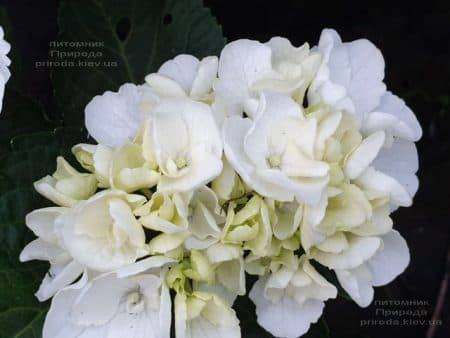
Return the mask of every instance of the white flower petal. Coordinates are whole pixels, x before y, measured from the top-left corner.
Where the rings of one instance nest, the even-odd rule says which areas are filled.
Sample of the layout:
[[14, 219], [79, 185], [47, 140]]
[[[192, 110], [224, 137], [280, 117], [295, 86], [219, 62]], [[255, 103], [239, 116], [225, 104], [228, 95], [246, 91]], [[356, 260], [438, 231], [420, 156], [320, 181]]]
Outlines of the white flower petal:
[[155, 73], [154, 74], [150, 74], [146, 76], [145, 80], [146, 82], [156, 94], [162, 97], [185, 97], [186, 93], [182, 86], [174, 80], [165, 76]]
[[306, 333], [309, 329], [311, 323], [316, 323], [322, 314], [324, 302], [316, 300], [308, 300], [300, 306], [294, 299], [288, 297], [284, 297], [277, 303], [273, 303], [264, 297], [264, 290], [265, 278], [260, 278], [254, 285], [249, 295], [250, 299], [255, 303], [256, 307], [257, 321], [259, 325], [272, 334], [277, 337], [296, 338]]
[[79, 291], [87, 282], [87, 274], [83, 274], [82, 278], [76, 283], [60, 291], [53, 299], [44, 323], [42, 335], [43, 338], [78, 338], [84, 330], [82, 327], [78, 327], [70, 322], [69, 318], [70, 316], [72, 305], [79, 293]]
[[236, 116], [230, 118], [225, 121], [223, 129], [224, 149], [226, 155], [229, 162], [245, 182], [262, 195], [269, 196], [274, 199], [284, 201], [291, 201], [294, 197], [292, 193], [283, 188], [270, 183], [253, 174], [254, 168], [243, 149], [244, 138], [252, 124], [251, 120], [241, 118]]
[[231, 260], [222, 263], [217, 267], [216, 271], [216, 275], [219, 281], [229, 290], [235, 294], [240, 295], [245, 295], [246, 290], [245, 283], [245, 278], [244, 263], [242, 258]]
[[348, 270], [335, 270], [336, 275], [340, 284], [343, 288], [349, 295], [358, 305], [362, 307], [366, 307], [372, 302], [374, 294], [374, 290], [372, 286], [372, 275], [366, 264], [363, 264], [358, 267], [354, 269]]
[[60, 290], [73, 282], [81, 275], [84, 270], [84, 267], [76, 261], [72, 261], [56, 271], [49, 270], [55, 275], [50, 276], [49, 272], [46, 276], [45, 276], [36, 294], [37, 299], [42, 302], [48, 300], [53, 296]]
[[31, 260], [46, 260], [53, 264], [59, 264], [67, 262], [70, 258], [66, 251], [60, 247], [54, 244], [45, 241], [40, 238], [38, 238], [28, 244], [22, 251], [20, 255], [20, 261], [25, 262]]
[[74, 323], [81, 326], [97, 325], [102, 325], [106, 323], [113, 317], [117, 310], [121, 301], [122, 296], [132, 290], [134, 284], [129, 278], [120, 279], [116, 277], [114, 273], [106, 275], [102, 275], [89, 282], [81, 291], [73, 304], [71, 317]]
[[139, 105], [141, 94], [137, 85], [127, 83], [121, 86], [117, 93], [108, 91], [102, 95], [94, 97], [85, 108], [85, 121], [86, 127], [91, 136], [99, 143], [112, 147], [121, 145], [128, 141], [133, 140], [136, 135], [143, 117], [140, 113], [139, 109]]
[[332, 269], [351, 269], [356, 267], [363, 263], [373, 256], [381, 245], [381, 240], [377, 237], [363, 237], [348, 235], [348, 241], [349, 245], [348, 249], [337, 254], [335, 253], [328, 253], [318, 250], [313, 256], [313, 258], [323, 265], [324, 265]]
[[393, 230], [382, 237], [383, 245], [371, 259], [367, 262], [368, 266], [372, 273], [374, 286], [380, 286], [388, 284], [404, 271], [409, 264], [410, 258], [409, 250], [406, 241], [397, 231]]
[[384, 143], [385, 137], [385, 133], [382, 131], [378, 131], [365, 138], [361, 143], [348, 157], [345, 164], [344, 171], [348, 178], [354, 179], [361, 175], [364, 171], [374, 160], [377, 156], [380, 150]]
[[355, 40], [344, 44], [336, 31], [330, 29], [326, 29], [322, 31], [319, 43], [319, 50], [325, 53], [328, 59], [327, 65], [329, 70], [329, 76], [331, 81], [346, 88], [347, 94], [351, 99], [355, 107], [355, 113], [358, 120], [363, 121], [366, 114], [373, 110], [379, 105], [381, 97], [386, 92], [386, 87], [383, 82], [385, 65], [383, 57], [379, 49], [366, 39]]
[[416, 117], [410, 108], [406, 105], [404, 101], [395, 95], [388, 91], [381, 98], [380, 105], [375, 109], [376, 111], [369, 114], [364, 122], [363, 127], [364, 131], [372, 132], [378, 130], [386, 130], [394, 136], [410, 141], [418, 141], [422, 135], [422, 129]]
[[195, 57], [191, 55], [181, 54], [173, 59], [165, 62], [159, 69], [158, 73], [167, 77], [173, 80], [179, 84], [183, 88], [186, 93], [189, 93], [191, 89], [196, 76], [199, 65], [199, 60]]
[[171, 258], [163, 256], [153, 256], [146, 258], [139, 261], [130, 265], [120, 268], [116, 272], [118, 278], [122, 278], [138, 274], [154, 268], [159, 268], [167, 264], [175, 262], [175, 260]]
[[58, 217], [68, 210], [67, 208], [59, 207], [49, 207], [35, 210], [26, 215], [25, 221], [28, 228], [32, 230], [35, 235], [50, 243], [57, 243], [58, 239], [55, 230], [55, 222]]
[[264, 77], [272, 72], [271, 55], [271, 49], [267, 46], [256, 41], [242, 39], [230, 43], [225, 46], [220, 55], [218, 73], [219, 79], [215, 86], [216, 94], [222, 98], [230, 105], [236, 105], [242, 107], [247, 98], [251, 97], [250, 87], [258, 80]]
[[390, 176], [399, 182], [406, 190], [411, 198], [413, 198], [418, 188], [418, 180], [416, 174], [419, 165], [417, 149], [414, 143], [407, 141], [399, 140], [395, 140], [391, 147], [387, 148], [382, 148], [379, 153], [377, 158], [374, 160], [373, 165], [376, 169]]
[[8, 67], [11, 63], [11, 61], [7, 56], [11, 48], [10, 44], [4, 39], [4, 32], [2, 27], [0, 25], [0, 112], [1, 114], [5, 88], [5, 86], [9, 79], [11, 74]]
[[198, 69], [198, 71], [190, 89], [190, 96], [195, 99], [202, 99], [211, 91], [214, 81], [217, 77], [218, 63], [218, 58], [215, 56], [208, 56], [201, 60]]
[[[362, 175], [357, 178], [356, 184], [366, 190], [384, 193], [388, 194], [390, 197], [390, 203], [396, 206], [410, 206], [412, 203], [412, 198], [408, 192], [397, 180], [392, 177], [387, 175], [380, 171], [375, 170], [373, 167], [369, 167]], [[416, 177], [412, 173], [411, 177]]]

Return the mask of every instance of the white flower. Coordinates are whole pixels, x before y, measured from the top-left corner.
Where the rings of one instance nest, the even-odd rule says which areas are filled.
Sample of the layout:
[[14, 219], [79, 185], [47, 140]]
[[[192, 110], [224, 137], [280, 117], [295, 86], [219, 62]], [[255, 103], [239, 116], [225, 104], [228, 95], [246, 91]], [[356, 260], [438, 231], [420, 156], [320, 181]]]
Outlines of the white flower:
[[169, 98], [163, 100], [153, 109], [149, 123], [151, 128], [143, 142], [148, 144], [153, 151], [154, 158], [162, 174], [158, 184], [158, 191], [167, 192], [187, 192], [206, 184], [219, 175], [222, 169], [222, 143], [220, 135], [208, 105], [185, 98]]
[[189, 250], [204, 250], [206, 256], [209, 262], [214, 265], [217, 281], [221, 285], [232, 294], [229, 298], [233, 298], [237, 295], [241, 295], [245, 294], [245, 280], [243, 258], [243, 251], [241, 247], [235, 243], [232, 243], [226, 239], [230, 224], [226, 227], [224, 213], [218, 203], [218, 198], [212, 190], [206, 187], [201, 187], [193, 196], [190, 202], [189, 231], [191, 235], [185, 240], [185, 247]]
[[49, 272], [44, 278], [40, 286], [36, 296], [40, 301], [44, 301], [52, 297], [57, 291], [70, 284], [80, 276], [84, 270], [84, 266], [74, 260], [65, 248], [58, 229], [58, 223], [62, 215], [70, 209], [59, 207], [50, 207], [33, 211], [26, 216], [26, 224], [38, 238], [29, 243], [22, 251], [20, 255], [20, 261], [23, 262], [31, 260], [41, 260], [48, 261], [51, 266]]
[[211, 187], [219, 199], [219, 200], [224, 201], [241, 197], [247, 192], [249, 192], [247, 188], [242, 181], [235, 171], [226, 159], [227, 158], [223, 158], [223, 168], [221, 174], [211, 183]]
[[139, 221], [145, 227], [152, 230], [172, 234], [186, 231], [188, 227], [188, 203], [186, 199], [182, 194], [178, 193], [168, 194], [170, 193], [155, 192], [147, 203], [135, 210], [134, 215], [140, 216]]
[[[43, 333], [43, 338], [75, 338], [79, 337], [114, 338], [137, 337], [170, 338], [171, 312], [171, 301], [169, 291], [164, 280], [164, 270], [155, 269], [168, 262], [155, 257], [146, 260], [145, 270], [152, 269], [148, 272], [133, 275], [117, 276], [123, 272], [102, 274], [88, 282], [85, 277], [75, 284], [60, 291], [54, 298], [44, 324]], [[142, 269], [131, 266], [131, 270], [138, 271]]]
[[361, 129], [367, 134], [379, 130], [384, 130], [388, 136], [387, 140], [388, 145], [394, 142], [394, 137], [408, 141], [415, 142], [421, 138], [422, 134], [422, 129], [415, 115], [402, 99], [388, 91], [381, 96], [379, 105], [371, 112], [366, 116]]
[[283, 266], [278, 271], [274, 272], [268, 277], [261, 277], [254, 285], [249, 295], [251, 299], [256, 305], [257, 320], [260, 325], [276, 337], [296, 338], [307, 332], [311, 323], [315, 323], [321, 317], [325, 300], [337, 297], [337, 289], [317, 272], [304, 255], [299, 260], [297, 267], [293, 269]]
[[323, 62], [308, 92], [308, 103], [324, 102], [330, 105], [333, 110], [344, 110], [355, 117], [364, 135], [368, 135], [383, 131], [385, 135], [384, 147], [378, 156], [387, 160], [375, 160], [372, 167], [366, 171], [358, 181], [372, 191], [377, 185], [382, 192], [388, 192], [391, 196], [391, 203], [393, 210], [399, 206], [409, 206], [418, 187], [418, 181], [416, 175], [418, 162], [415, 147], [413, 143], [421, 138], [422, 130], [413, 112], [405, 105], [404, 101], [386, 90], [386, 86], [383, 82], [384, 74], [384, 60], [380, 51], [369, 41], [364, 39], [344, 43], [334, 30], [326, 29], [322, 32], [318, 47], [323, 56]]
[[161, 97], [190, 97], [195, 100], [199, 100], [206, 101], [210, 100], [213, 83], [217, 76], [218, 58], [214, 56], [210, 56], [203, 58], [200, 62], [195, 56], [182, 54], [166, 62], [159, 68], [158, 72], [147, 75], [145, 79], [152, 89]]
[[1, 113], [4, 95], [5, 87], [9, 79], [11, 74], [8, 67], [11, 63], [11, 61], [7, 56], [11, 48], [10, 44], [4, 39], [4, 32], [2, 27], [0, 25], [0, 113]]
[[117, 189], [127, 192], [131, 192], [143, 189], [149, 189], [153, 187], [159, 182], [160, 175], [153, 160], [147, 160], [145, 151], [142, 145], [138, 143], [129, 143], [128, 141], [122, 145], [114, 148], [107, 147], [101, 144], [96, 145], [84, 144], [79, 144], [73, 147], [72, 150], [80, 164], [86, 169], [92, 172], [98, 181], [100, 187]]
[[49, 175], [34, 183], [34, 186], [37, 191], [46, 198], [58, 205], [68, 207], [75, 205], [78, 201], [87, 199], [93, 195], [97, 188], [97, 180], [93, 174], [80, 173], [73, 168], [63, 157], [57, 157], [57, 168], [54, 174], [50, 177]]
[[368, 306], [372, 301], [374, 293], [373, 286], [382, 286], [389, 283], [405, 270], [409, 263], [410, 258], [408, 246], [402, 236], [397, 231], [393, 230], [381, 237], [382, 241], [382, 245], [377, 251], [375, 255], [370, 258], [367, 262], [355, 268], [347, 270], [335, 270], [339, 282], [344, 289], [352, 298], [356, 303], [362, 307]]
[[215, 86], [216, 94], [229, 108], [231, 114], [240, 113], [245, 110], [250, 116], [254, 114], [255, 103], [250, 99], [257, 99], [259, 91], [270, 90], [290, 94], [301, 103], [305, 91], [320, 64], [320, 55], [316, 53], [310, 53], [308, 43], [295, 49], [287, 39], [275, 37], [265, 44], [250, 40], [238, 40], [227, 44], [221, 52], [218, 71], [219, 79]]
[[189, 295], [177, 294], [175, 298], [175, 330], [177, 338], [212, 338], [216, 337], [239, 338], [241, 337], [239, 322], [233, 309], [217, 295], [204, 292], [196, 291]]
[[317, 50], [323, 55], [323, 62], [308, 92], [309, 103], [314, 103], [323, 101], [338, 109], [343, 109], [354, 115], [358, 122], [362, 122], [367, 114], [372, 111], [379, 105], [381, 97], [387, 89], [383, 82], [384, 74], [384, 60], [380, 51], [369, 41], [365, 39], [356, 40], [344, 44], [335, 30], [326, 29], [322, 31]]
[[418, 167], [418, 156], [416, 146], [412, 142], [401, 140], [396, 140], [390, 147], [381, 149], [379, 154], [370, 167], [367, 168], [356, 180], [357, 184], [366, 190], [375, 194], [388, 194], [390, 198], [390, 202], [393, 210], [400, 206], [412, 206], [412, 199], [417, 191], [419, 183], [416, 174]]
[[108, 91], [103, 94], [94, 97], [85, 108], [85, 125], [90, 135], [99, 143], [103, 145], [113, 147], [122, 145], [130, 141], [134, 140], [142, 123], [153, 105], [159, 100], [147, 85], [139, 86], [128, 83], [121, 86], [117, 92]]
[[259, 108], [254, 120], [235, 116], [228, 119], [225, 123], [223, 132], [225, 153], [228, 160], [244, 181], [248, 185], [261, 195], [280, 201], [291, 201], [295, 198], [300, 202], [305, 202], [309, 204], [317, 204], [328, 182], [328, 175], [329, 167], [327, 163], [315, 159], [315, 145], [318, 132], [317, 127], [317, 120], [313, 118], [309, 119], [304, 116], [301, 107], [288, 96], [282, 94], [264, 93], [261, 97]]
[[148, 253], [145, 243], [145, 236], [143, 228], [138, 222], [133, 214], [133, 210], [145, 202], [145, 197], [138, 195], [130, 195], [120, 191], [106, 190], [96, 194], [88, 200], [79, 203], [61, 217], [61, 232], [64, 244], [74, 259], [93, 270], [104, 272], [110, 271], [132, 263]]

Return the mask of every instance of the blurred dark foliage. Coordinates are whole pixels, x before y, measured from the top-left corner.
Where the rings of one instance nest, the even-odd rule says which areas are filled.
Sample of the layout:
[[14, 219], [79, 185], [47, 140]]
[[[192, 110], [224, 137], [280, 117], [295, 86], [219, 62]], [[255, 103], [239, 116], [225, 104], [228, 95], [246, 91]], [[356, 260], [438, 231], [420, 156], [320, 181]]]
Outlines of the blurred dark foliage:
[[[344, 41], [365, 37], [375, 43], [383, 52], [386, 62], [386, 83], [391, 91], [404, 98], [409, 106], [414, 110], [424, 130], [424, 135], [418, 146], [420, 157], [420, 188], [412, 208], [398, 210], [394, 216], [395, 226], [408, 241], [411, 251], [411, 263], [407, 271], [389, 286], [377, 289], [375, 299], [389, 299], [400, 301], [423, 302], [424, 306], [382, 306], [375, 304], [364, 310], [344, 299], [328, 302], [325, 313], [331, 336], [349, 338], [410, 337], [445, 338], [450, 337], [450, 289], [441, 298], [444, 305], [437, 318], [443, 321], [431, 335], [428, 320], [432, 317], [449, 269], [448, 261], [450, 218], [450, 29], [450, 3], [446, 1], [407, 2], [393, 1], [320, 1], [286, 0], [268, 1], [234, 0], [206, 0], [205, 5], [210, 8], [223, 28], [224, 34], [229, 41], [241, 38], [247, 38], [265, 41], [276, 35], [285, 36], [297, 45], [307, 41], [312, 45], [318, 40], [322, 28], [328, 27], [337, 29]], [[6, 8], [13, 28], [16, 44], [22, 58], [21, 67], [23, 78], [14, 80], [24, 93], [40, 101], [51, 118], [58, 119], [59, 115], [54, 100], [48, 69], [36, 69], [35, 62], [48, 59], [49, 41], [55, 40], [57, 33], [57, 15], [58, 4], [56, 0], [27, 1], [23, 0], [1, 0], [0, 5]], [[426, 320], [415, 325], [361, 325], [361, 320], [371, 320], [404, 319], [397, 316], [384, 316], [379, 309], [425, 311], [426, 315], [408, 319]], [[249, 304], [249, 312], [254, 310]]]

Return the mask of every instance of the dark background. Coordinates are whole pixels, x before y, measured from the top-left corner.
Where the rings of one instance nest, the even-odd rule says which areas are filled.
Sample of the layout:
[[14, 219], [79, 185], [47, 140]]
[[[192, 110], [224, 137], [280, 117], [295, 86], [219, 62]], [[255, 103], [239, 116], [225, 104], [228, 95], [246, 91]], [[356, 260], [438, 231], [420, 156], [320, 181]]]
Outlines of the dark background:
[[[413, 207], [397, 211], [394, 216], [395, 226], [407, 240], [411, 250], [411, 263], [405, 273], [388, 286], [376, 290], [375, 300], [391, 299], [397, 302], [389, 305], [377, 303], [364, 310], [344, 299], [329, 301], [326, 306], [325, 315], [333, 338], [342, 337], [349, 338], [410, 337], [445, 338], [450, 337], [450, 289], [445, 294], [449, 276], [450, 178], [450, 2], [427, 1], [418, 3], [393, 1], [388, 2], [370, 1], [287, 1], [211, 0], [205, 2], [222, 26], [225, 37], [230, 41], [241, 37], [266, 41], [276, 34], [290, 39], [295, 46], [307, 41], [313, 46], [318, 40], [321, 29], [326, 27], [335, 28], [341, 35], [344, 41], [365, 37], [375, 43], [383, 52], [386, 62], [386, 83], [389, 89], [406, 100], [408, 104], [415, 112], [424, 130], [424, 136], [418, 144], [420, 159], [420, 186]], [[34, 67], [34, 62], [48, 59], [48, 42], [56, 39], [58, 1], [1, 0], [0, 5], [6, 8], [22, 60], [19, 67], [25, 76], [22, 90], [42, 103], [51, 117], [58, 117], [59, 113], [55, 107], [48, 68], [39, 70]], [[399, 320], [403, 325], [383, 323], [361, 326], [361, 320]], [[431, 317], [442, 321], [433, 332], [427, 322]], [[388, 311], [407, 311], [406, 315], [386, 315]], [[402, 319], [427, 321], [405, 324]], [[437, 306], [439, 298], [443, 306]]]

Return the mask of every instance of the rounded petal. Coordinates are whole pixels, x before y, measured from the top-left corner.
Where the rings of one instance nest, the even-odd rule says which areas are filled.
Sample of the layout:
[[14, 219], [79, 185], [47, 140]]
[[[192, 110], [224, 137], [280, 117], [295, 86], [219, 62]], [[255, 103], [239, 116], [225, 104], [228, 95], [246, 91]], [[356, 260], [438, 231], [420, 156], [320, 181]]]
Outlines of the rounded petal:
[[49, 207], [35, 210], [26, 215], [25, 221], [28, 228], [32, 230], [35, 235], [50, 243], [57, 243], [58, 239], [55, 230], [55, 222], [58, 217], [68, 210], [67, 208], [59, 207]]
[[80, 290], [87, 282], [87, 274], [84, 274], [78, 282], [60, 291], [53, 299], [44, 323], [42, 335], [43, 338], [78, 338], [84, 329], [71, 323], [69, 319], [70, 317], [72, 306], [79, 294]]
[[134, 139], [137, 133], [142, 117], [139, 111], [139, 103], [141, 95], [138, 86], [128, 83], [121, 86], [118, 92], [114, 92], [106, 91], [103, 95], [95, 96], [88, 104], [85, 109], [85, 121], [86, 127], [89, 133], [97, 142], [107, 146], [118, 146]]
[[397, 180], [392, 177], [387, 175], [380, 171], [378, 171], [371, 167], [369, 167], [356, 181], [357, 185], [361, 187], [366, 190], [384, 193], [390, 195], [390, 203], [396, 206], [409, 206], [412, 204], [412, 200], [409, 194], [406, 190]]
[[215, 86], [216, 94], [225, 100], [228, 104], [242, 106], [246, 100], [251, 96], [250, 88], [253, 83], [267, 75], [272, 71], [271, 56], [271, 49], [267, 46], [256, 41], [241, 39], [227, 44], [222, 51], [219, 60], [218, 74], [219, 80]]
[[324, 302], [316, 300], [308, 300], [300, 306], [294, 299], [287, 297], [283, 297], [278, 303], [274, 303], [268, 300], [264, 297], [264, 290], [265, 278], [260, 278], [254, 285], [249, 295], [250, 299], [255, 303], [256, 307], [257, 321], [259, 325], [272, 334], [277, 337], [296, 338], [304, 334], [308, 331], [311, 324], [317, 322], [322, 314], [324, 306]]
[[374, 294], [374, 290], [372, 286], [372, 275], [366, 264], [363, 264], [358, 267], [354, 269], [348, 270], [335, 270], [336, 275], [340, 284], [343, 288], [358, 305], [362, 307], [367, 307], [372, 302]]
[[61, 264], [67, 262], [70, 258], [66, 251], [54, 244], [45, 241], [39, 238], [38, 238], [28, 244], [22, 251], [19, 258], [21, 262], [32, 260], [46, 260], [53, 264]]
[[145, 81], [157, 95], [164, 97], [185, 97], [186, 93], [182, 86], [174, 80], [163, 75], [157, 73], [153, 73], [146, 76]]
[[393, 230], [382, 237], [383, 245], [373, 257], [367, 262], [368, 266], [372, 273], [374, 286], [380, 286], [388, 284], [406, 269], [410, 261], [410, 253], [405, 240], [397, 231]]
[[422, 135], [422, 129], [415, 115], [402, 99], [388, 91], [381, 97], [381, 101], [375, 112], [369, 114], [363, 125], [363, 129], [366, 131], [372, 132], [376, 130], [387, 130], [394, 136], [410, 141], [418, 141]]
[[401, 140], [396, 140], [390, 148], [382, 148], [378, 155], [378, 157], [374, 160], [373, 165], [376, 169], [393, 178], [405, 188], [411, 199], [413, 198], [418, 189], [419, 183], [416, 174], [419, 165], [417, 149], [413, 142]]
[[287, 183], [280, 186], [265, 180], [256, 173], [253, 165], [250, 161], [245, 152], [243, 146], [245, 136], [252, 124], [251, 120], [233, 116], [225, 121], [223, 128], [224, 151], [228, 161], [241, 177], [249, 186], [262, 195], [268, 197], [282, 201], [292, 201], [294, 197], [293, 192], [285, 188], [287, 187], [292, 187], [292, 182], [286, 178]]
[[323, 265], [324, 265], [332, 269], [351, 269], [360, 265], [373, 256], [377, 251], [381, 244], [381, 240], [377, 237], [363, 237], [348, 235], [348, 249], [337, 254], [335, 253], [329, 253], [321, 251], [317, 251], [313, 256], [313, 258]]
[[167, 77], [175, 81], [183, 88], [186, 93], [190, 92], [193, 83], [197, 74], [197, 71], [199, 67], [199, 60], [195, 57], [191, 55], [181, 54], [173, 59], [165, 62], [159, 69], [158, 73]]
[[354, 179], [361, 175], [377, 156], [380, 150], [384, 143], [385, 137], [385, 133], [382, 131], [378, 131], [365, 138], [361, 143], [348, 157], [345, 164], [344, 171], [347, 177], [351, 179]]
[[81, 326], [98, 325], [102, 325], [108, 322], [115, 314], [122, 299], [122, 296], [132, 290], [133, 283], [129, 278], [120, 279], [116, 277], [114, 273], [106, 275], [102, 275], [90, 282], [83, 288], [73, 304], [71, 318], [74, 323]]
[[58, 269], [51, 269], [51, 274], [47, 273], [36, 294], [37, 299], [42, 302], [47, 300], [54, 296], [57, 292], [73, 282], [81, 275], [84, 270], [84, 267], [76, 261], [71, 261], [71, 262], [62, 267], [58, 267]]
[[319, 43], [319, 50], [321, 46], [322, 39], [332, 41], [332, 45], [329, 49], [328, 64], [330, 80], [345, 87], [349, 96], [353, 102], [356, 115], [360, 121], [364, 119], [364, 115], [371, 111], [378, 106], [382, 95], [386, 92], [386, 87], [383, 82], [385, 65], [383, 57], [378, 48], [369, 41], [365, 39], [356, 40], [348, 43], [343, 43], [337, 33], [333, 30], [326, 29], [322, 33]]
[[198, 71], [192, 85], [190, 92], [190, 96], [195, 99], [202, 99], [211, 91], [214, 81], [217, 77], [218, 63], [218, 58], [215, 56], [208, 56], [201, 60], [200, 65], [199, 63]]

